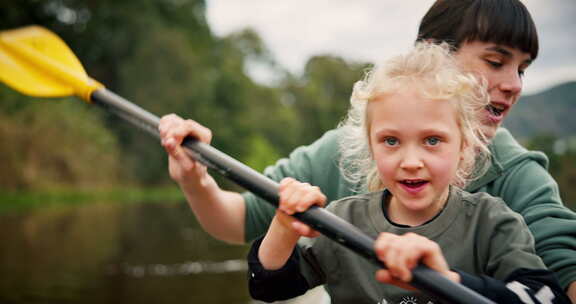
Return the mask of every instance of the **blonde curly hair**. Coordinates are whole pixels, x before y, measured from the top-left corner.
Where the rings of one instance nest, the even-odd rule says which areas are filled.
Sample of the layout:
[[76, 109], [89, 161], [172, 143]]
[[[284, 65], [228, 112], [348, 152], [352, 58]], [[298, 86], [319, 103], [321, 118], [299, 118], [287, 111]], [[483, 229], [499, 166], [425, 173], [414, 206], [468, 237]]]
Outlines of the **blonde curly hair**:
[[438, 44], [419, 41], [411, 51], [403, 55], [396, 56], [367, 72], [364, 79], [355, 83], [350, 101], [351, 106], [346, 117], [339, 125], [341, 129], [339, 167], [344, 177], [354, 185], [362, 185], [361, 189], [375, 191], [383, 188], [369, 144], [369, 126], [367, 120], [366, 106], [369, 102], [401, 89], [408, 88], [418, 90], [422, 97], [434, 100], [449, 101], [455, 107], [463, 145], [462, 157], [455, 176], [451, 184], [463, 188], [468, 182], [484, 174], [489, 164], [490, 152], [486, 145], [488, 141], [481, 131], [481, 114], [489, 103], [489, 99], [485, 82], [472, 74], [464, 72], [457, 66], [448, 43]]

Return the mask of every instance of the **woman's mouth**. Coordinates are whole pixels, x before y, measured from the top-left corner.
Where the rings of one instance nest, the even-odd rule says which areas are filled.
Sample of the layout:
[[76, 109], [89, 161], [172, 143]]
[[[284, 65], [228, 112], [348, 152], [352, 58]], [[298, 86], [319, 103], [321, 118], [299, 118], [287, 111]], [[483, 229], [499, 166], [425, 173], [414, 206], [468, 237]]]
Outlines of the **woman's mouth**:
[[508, 107], [504, 104], [498, 103], [490, 103], [490, 104], [485, 107], [485, 108], [489, 114], [488, 117], [493, 123], [500, 123], [504, 117], [504, 115]]
[[487, 105], [486, 108], [492, 115], [497, 116], [501, 116], [503, 112], [504, 109], [500, 108], [497, 107], [491, 104], [489, 105]]

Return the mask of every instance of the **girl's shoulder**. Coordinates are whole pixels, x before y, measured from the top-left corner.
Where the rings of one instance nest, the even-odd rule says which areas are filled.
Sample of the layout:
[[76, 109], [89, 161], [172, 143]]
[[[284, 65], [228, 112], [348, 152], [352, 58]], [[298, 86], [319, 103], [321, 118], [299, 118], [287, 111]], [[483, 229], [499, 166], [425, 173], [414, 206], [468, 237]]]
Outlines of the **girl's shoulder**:
[[482, 221], [493, 221], [491, 222], [498, 221], [498, 222], [510, 220], [517, 221], [523, 221], [522, 216], [511, 209], [508, 206], [502, 199], [485, 192], [479, 192], [471, 193], [455, 187], [455, 192], [460, 196], [460, 200], [468, 215], [475, 215], [482, 218]]
[[379, 205], [381, 204], [382, 198], [384, 191], [377, 191], [349, 196], [329, 203], [329, 205], [325, 208], [329, 211], [343, 218], [351, 218], [355, 214], [363, 210], [367, 212], [372, 208], [374, 204]]

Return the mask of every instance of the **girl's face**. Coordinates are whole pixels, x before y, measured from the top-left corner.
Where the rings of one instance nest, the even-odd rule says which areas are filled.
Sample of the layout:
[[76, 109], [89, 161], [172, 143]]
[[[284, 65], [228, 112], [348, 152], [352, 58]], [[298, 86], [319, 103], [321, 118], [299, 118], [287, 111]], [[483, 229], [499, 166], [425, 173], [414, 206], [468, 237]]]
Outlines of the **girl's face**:
[[484, 135], [490, 138], [494, 136], [496, 130], [500, 125], [520, 96], [522, 88], [522, 77], [524, 72], [530, 64], [532, 59], [529, 53], [522, 52], [518, 49], [486, 42], [474, 41], [463, 43], [456, 53], [456, 59], [464, 69], [473, 72], [478, 73], [486, 79], [491, 102], [484, 113], [482, 119]]
[[440, 211], [448, 197], [448, 187], [455, 176], [461, 156], [462, 141], [456, 111], [449, 101], [425, 99], [411, 89], [404, 89], [369, 102], [367, 107], [370, 145], [373, 157], [376, 161], [380, 178], [384, 185], [393, 195], [389, 206], [391, 219], [395, 222], [410, 225], [419, 225], [430, 219]]

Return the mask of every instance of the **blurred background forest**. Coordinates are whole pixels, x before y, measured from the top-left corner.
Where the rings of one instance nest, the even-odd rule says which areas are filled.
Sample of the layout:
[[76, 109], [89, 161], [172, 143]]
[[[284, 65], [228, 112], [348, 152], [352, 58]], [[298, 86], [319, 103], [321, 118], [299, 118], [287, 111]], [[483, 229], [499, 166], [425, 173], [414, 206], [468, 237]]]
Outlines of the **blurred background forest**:
[[[3, 0], [0, 6], [0, 29], [4, 30], [32, 24], [44, 25], [63, 38], [79, 58], [89, 75], [120, 95], [159, 115], [174, 113], [196, 120], [213, 129], [215, 147], [259, 170], [290, 152], [296, 146], [312, 142], [327, 130], [333, 128], [344, 115], [353, 83], [361, 77], [368, 63], [351, 61], [337, 56], [319, 55], [309, 59], [302, 74], [296, 75], [279, 65], [256, 31], [246, 29], [220, 38], [213, 34], [206, 19], [206, 2], [201, 0], [86, 0]], [[167, 173], [167, 160], [158, 142], [141, 132], [74, 98], [43, 100], [26, 97], [0, 84], [0, 190], [13, 192], [48, 191], [55, 189], [108, 189], [120, 186], [146, 187], [150, 188], [172, 185]], [[545, 151], [551, 159], [550, 170], [560, 184], [564, 201], [574, 209], [576, 201], [576, 129], [576, 83], [566, 83], [537, 94], [523, 97], [506, 123], [513, 133], [528, 147]], [[266, 86], [248, 77], [247, 66], [254, 63], [275, 68], [278, 80]]]

